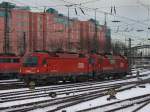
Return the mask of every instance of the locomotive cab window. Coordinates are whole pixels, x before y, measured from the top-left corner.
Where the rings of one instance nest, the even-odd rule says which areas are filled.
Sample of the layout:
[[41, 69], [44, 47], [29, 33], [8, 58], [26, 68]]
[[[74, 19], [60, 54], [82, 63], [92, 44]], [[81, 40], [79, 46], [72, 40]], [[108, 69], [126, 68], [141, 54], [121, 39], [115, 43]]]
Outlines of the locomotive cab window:
[[23, 62], [24, 67], [25, 66], [29, 66], [32, 67], [37, 66], [38, 62], [38, 57], [32, 56], [34, 57], [25, 57], [24, 61]]

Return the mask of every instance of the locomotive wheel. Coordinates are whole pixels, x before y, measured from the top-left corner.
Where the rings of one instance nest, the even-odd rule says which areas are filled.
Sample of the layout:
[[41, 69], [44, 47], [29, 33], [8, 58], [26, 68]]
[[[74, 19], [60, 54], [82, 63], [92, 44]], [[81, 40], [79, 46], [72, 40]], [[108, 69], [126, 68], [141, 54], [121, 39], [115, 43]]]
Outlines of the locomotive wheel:
[[105, 80], [105, 76], [100, 76], [102, 75], [98, 76], [98, 80], [101, 81]]
[[35, 81], [30, 81], [29, 85], [34, 86], [35, 86], [36, 82], [35, 84]]
[[74, 76], [72, 76], [70, 80], [71, 82], [76, 83], [77, 81], [76, 77]]
[[28, 85], [30, 89], [35, 89], [36, 82], [32, 80], [33, 81], [30, 81], [26, 84]]
[[76, 78], [77, 82], [84, 82], [88, 81], [89, 78], [85, 76], [79, 76]]

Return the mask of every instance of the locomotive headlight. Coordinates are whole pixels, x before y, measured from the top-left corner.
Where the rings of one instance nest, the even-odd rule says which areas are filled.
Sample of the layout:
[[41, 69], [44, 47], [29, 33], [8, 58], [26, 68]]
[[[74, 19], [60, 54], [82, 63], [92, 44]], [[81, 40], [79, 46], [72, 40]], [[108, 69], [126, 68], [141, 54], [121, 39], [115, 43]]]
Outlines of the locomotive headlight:
[[36, 72], [39, 72], [39, 69], [37, 69]]
[[19, 71], [20, 72], [22, 72], [21, 67]]

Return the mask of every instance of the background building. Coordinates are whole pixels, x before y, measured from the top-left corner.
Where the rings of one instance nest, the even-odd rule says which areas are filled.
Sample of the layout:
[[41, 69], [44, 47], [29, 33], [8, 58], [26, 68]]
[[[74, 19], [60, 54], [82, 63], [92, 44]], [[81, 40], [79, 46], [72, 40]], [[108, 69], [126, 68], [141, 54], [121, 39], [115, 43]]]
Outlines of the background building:
[[[92, 50], [96, 50], [96, 52], [109, 52], [111, 48], [111, 36], [110, 29], [108, 29], [106, 25], [99, 25], [97, 21], [96, 24], [96, 28], [95, 25], [95, 20], [91, 19], [87, 21], [80, 21], [77, 19], [70, 19], [69, 22], [67, 17], [63, 15], [58, 13], [55, 9], [50, 8], [44, 12], [32, 12], [29, 7], [20, 7], [14, 6], [13, 8], [7, 7], [2, 2], [0, 10], [0, 51], [1, 53], [5, 53], [5, 47], [8, 47], [9, 50], [6, 52], [12, 53], [14, 53], [18, 55], [23, 55], [24, 53], [28, 53], [37, 50], [59, 51], [58, 50], [64, 51], [68, 51], [77, 52], [81, 51], [85, 52], [89, 52]], [[7, 40], [10, 40], [7, 42], [9, 46], [5, 44]]]

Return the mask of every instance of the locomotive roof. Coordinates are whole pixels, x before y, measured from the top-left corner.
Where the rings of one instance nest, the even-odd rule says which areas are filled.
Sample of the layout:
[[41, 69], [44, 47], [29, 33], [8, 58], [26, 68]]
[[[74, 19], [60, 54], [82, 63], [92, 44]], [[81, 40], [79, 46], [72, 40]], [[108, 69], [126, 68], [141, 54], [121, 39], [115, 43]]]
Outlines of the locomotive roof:
[[55, 52], [57, 51], [53, 52], [45, 51], [35, 51], [30, 55], [48, 55], [52, 57], [85, 57], [85, 54], [72, 52], [59, 51]]
[[0, 57], [20, 57], [12, 53], [6, 53], [8, 54], [2, 53], [1, 52]]

